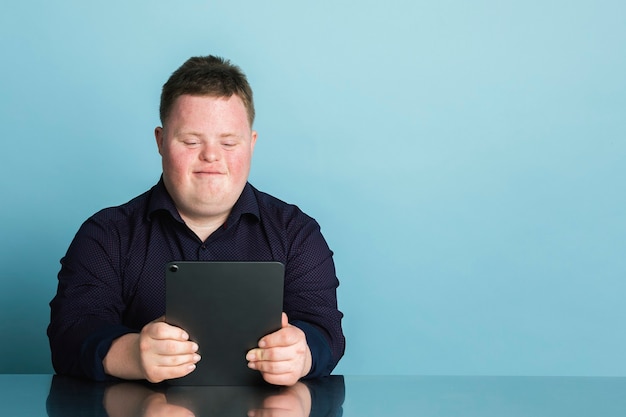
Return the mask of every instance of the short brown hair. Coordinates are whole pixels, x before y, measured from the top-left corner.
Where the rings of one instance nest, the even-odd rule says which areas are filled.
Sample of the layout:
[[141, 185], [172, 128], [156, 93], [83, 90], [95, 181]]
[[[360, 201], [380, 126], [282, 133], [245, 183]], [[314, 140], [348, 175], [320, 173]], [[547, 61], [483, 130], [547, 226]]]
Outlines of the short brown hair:
[[234, 93], [241, 99], [246, 109], [249, 123], [253, 125], [255, 114], [252, 90], [245, 75], [238, 66], [231, 64], [229, 60], [219, 57], [209, 55], [201, 57], [192, 57], [174, 72], [163, 86], [160, 103], [160, 115], [161, 123], [164, 124], [176, 99], [182, 95], [225, 97], [231, 97]]

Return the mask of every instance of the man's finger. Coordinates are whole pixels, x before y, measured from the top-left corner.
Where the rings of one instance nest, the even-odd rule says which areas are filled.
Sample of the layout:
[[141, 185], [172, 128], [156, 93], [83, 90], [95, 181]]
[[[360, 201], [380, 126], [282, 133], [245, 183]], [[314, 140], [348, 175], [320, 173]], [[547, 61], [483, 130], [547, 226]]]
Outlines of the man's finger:
[[152, 322], [144, 328], [147, 331], [149, 336], [154, 339], [161, 340], [171, 339], [174, 340], [185, 341], [189, 340], [189, 336], [187, 332], [180, 328], [169, 324], [164, 322]]

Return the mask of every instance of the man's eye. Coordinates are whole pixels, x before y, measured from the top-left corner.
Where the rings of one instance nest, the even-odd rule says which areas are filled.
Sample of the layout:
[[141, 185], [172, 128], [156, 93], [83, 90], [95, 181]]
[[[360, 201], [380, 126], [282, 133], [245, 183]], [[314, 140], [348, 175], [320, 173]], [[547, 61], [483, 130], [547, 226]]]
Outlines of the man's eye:
[[187, 145], [196, 145], [200, 142], [196, 141], [185, 141], [183, 142]]

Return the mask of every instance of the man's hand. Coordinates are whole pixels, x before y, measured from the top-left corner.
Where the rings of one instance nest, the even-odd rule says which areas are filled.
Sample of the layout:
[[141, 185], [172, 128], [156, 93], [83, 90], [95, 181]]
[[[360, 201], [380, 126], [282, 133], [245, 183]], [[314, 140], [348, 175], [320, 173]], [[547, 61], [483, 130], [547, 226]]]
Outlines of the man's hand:
[[194, 417], [193, 413], [188, 408], [173, 404], [168, 404], [165, 393], [154, 391], [146, 385], [132, 382], [124, 382], [105, 387], [104, 396], [102, 403], [108, 417], [114, 417]]
[[298, 328], [289, 324], [287, 314], [282, 313], [282, 328], [275, 332], [262, 338], [259, 342], [258, 347], [249, 351], [246, 356], [249, 368], [260, 371], [265, 381], [272, 384], [289, 386], [293, 385], [310, 371], [312, 364], [311, 352], [307, 344], [304, 332]]
[[283, 389], [279, 394], [270, 396], [264, 399], [263, 403], [261, 408], [249, 410], [248, 417], [310, 417], [312, 401], [310, 392], [307, 386], [300, 381], [294, 385]]
[[200, 359], [200, 355], [197, 354], [198, 344], [189, 340], [189, 336], [184, 330], [166, 323], [160, 318], [146, 325], [139, 334], [134, 333], [125, 335], [115, 340], [103, 361], [105, 372], [110, 375], [125, 379], [145, 379], [151, 382], [160, 382], [167, 379], [177, 378], [187, 375], [195, 369], [195, 365]]

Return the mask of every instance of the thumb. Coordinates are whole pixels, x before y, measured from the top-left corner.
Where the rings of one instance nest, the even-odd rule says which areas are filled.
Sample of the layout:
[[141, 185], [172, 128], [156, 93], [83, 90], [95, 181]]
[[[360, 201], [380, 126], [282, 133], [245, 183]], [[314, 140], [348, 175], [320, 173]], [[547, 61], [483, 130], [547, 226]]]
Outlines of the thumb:
[[285, 312], [283, 312], [282, 315], [281, 323], [281, 327], [284, 328], [289, 326], [289, 323], [288, 318]]

